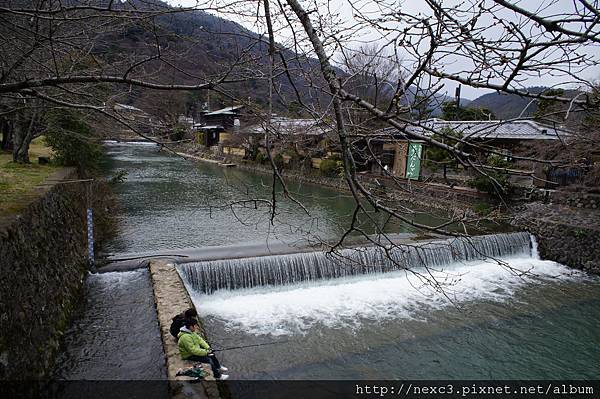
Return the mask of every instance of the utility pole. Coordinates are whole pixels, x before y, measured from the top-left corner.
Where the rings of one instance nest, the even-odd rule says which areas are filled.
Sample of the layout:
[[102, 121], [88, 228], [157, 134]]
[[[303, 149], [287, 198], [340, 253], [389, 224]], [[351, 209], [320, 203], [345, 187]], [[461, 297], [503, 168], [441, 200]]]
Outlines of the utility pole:
[[460, 108], [460, 104], [461, 88], [461, 84], [459, 84], [455, 91], [455, 96], [456, 106], [458, 110]]

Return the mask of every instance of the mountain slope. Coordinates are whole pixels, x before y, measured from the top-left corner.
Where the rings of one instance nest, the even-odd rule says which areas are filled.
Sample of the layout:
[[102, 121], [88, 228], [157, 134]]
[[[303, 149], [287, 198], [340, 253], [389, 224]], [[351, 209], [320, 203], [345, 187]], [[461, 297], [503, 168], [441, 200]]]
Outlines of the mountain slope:
[[[472, 101], [469, 105], [469, 107], [485, 107], [491, 110], [495, 114], [498, 119], [506, 119], [515, 118], [520, 116], [529, 117], [533, 115], [537, 109], [537, 102], [532, 100], [532, 99], [512, 94], [495, 93], [497, 92], [483, 95]], [[531, 93], [540, 93], [548, 88], [542, 87], [533, 87], [528, 89]]]

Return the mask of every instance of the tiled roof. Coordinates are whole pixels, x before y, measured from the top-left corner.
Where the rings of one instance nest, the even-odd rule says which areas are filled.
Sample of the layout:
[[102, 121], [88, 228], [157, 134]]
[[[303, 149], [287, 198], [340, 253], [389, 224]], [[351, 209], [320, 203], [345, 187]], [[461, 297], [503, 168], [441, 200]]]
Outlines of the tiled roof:
[[[429, 119], [420, 123], [422, 126], [407, 125], [405, 129], [406, 133], [415, 133], [426, 136], [432, 136], [434, 132], [438, 132], [444, 129], [449, 129], [461, 133], [464, 139], [508, 139], [531, 140], [556, 140], [570, 136], [572, 133], [564, 129], [547, 126], [531, 120], [521, 120], [508, 122], [495, 120], [496, 121], [448, 121], [437, 119]], [[376, 132], [382, 134], [396, 134], [393, 132], [401, 133], [395, 128], [386, 128]]]
[[234, 115], [238, 112], [234, 112], [244, 107], [241, 105], [237, 106], [233, 106], [227, 107], [204, 114], [204, 116], [225, 115]]
[[[275, 117], [271, 119], [271, 124], [274, 130], [283, 135], [304, 135], [313, 136], [325, 134], [325, 130], [321, 122], [321, 121], [313, 119], [293, 119], [282, 117]], [[263, 124], [256, 124], [258, 125], [251, 126], [244, 130], [249, 133], [264, 134], [265, 130]]]
[[223, 126], [219, 125], [209, 125], [205, 126], [201, 125], [194, 125], [194, 128], [198, 129], [207, 130], [220, 129], [224, 129]]

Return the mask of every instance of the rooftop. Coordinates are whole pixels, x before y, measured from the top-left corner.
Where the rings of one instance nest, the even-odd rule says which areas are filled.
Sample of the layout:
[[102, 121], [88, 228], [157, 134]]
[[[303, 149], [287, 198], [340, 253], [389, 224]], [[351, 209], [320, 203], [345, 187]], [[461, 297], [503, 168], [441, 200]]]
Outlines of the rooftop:
[[499, 120], [483, 121], [448, 121], [434, 118], [425, 121], [421, 121], [419, 126], [411, 125], [407, 125], [403, 131], [399, 131], [395, 128], [385, 128], [376, 132], [383, 134], [414, 133], [426, 136], [431, 136], [435, 133], [445, 129], [449, 129], [461, 133], [464, 139], [507, 139], [530, 140], [557, 140], [573, 135], [569, 131], [561, 128], [546, 125], [530, 120], [504, 121]]
[[235, 115], [239, 112], [236, 112], [242, 108], [243, 108], [243, 105], [239, 105], [237, 106], [233, 106], [227, 107], [217, 110], [208, 112], [203, 115], [205, 116], [228, 115]]
[[207, 130], [219, 129], [224, 130], [223, 126], [219, 125], [205, 125], [207, 126], [199, 125], [194, 125], [194, 128], [198, 129]]
[[[328, 129], [320, 120], [312, 119], [294, 119], [283, 117], [273, 117], [271, 120], [271, 125], [276, 132], [283, 135], [295, 135], [316, 136], [325, 134]], [[265, 130], [265, 124], [256, 124], [245, 129], [247, 133], [264, 134]]]

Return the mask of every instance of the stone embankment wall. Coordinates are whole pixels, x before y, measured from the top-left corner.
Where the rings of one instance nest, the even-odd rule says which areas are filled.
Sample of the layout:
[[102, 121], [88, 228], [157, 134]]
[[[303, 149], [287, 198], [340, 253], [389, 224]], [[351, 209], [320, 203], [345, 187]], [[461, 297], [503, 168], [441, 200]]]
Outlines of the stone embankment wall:
[[596, 209], [600, 210], [600, 194], [581, 193], [566, 191], [553, 191], [550, 196], [549, 201], [555, 204], [567, 205], [573, 207], [587, 209]]
[[556, 205], [537, 203], [532, 203], [525, 206], [516, 214], [513, 220], [514, 225], [535, 235], [537, 239], [541, 258], [551, 260], [595, 274], [600, 274], [600, 211]]
[[19, 215], [12, 215], [0, 221], [0, 379], [31, 379], [45, 377], [50, 370], [57, 351], [62, 333], [79, 298], [87, 266], [86, 259], [86, 226], [85, 207], [82, 183], [62, 184], [58, 182], [77, 177], [75, 169], [66, 168], [49, 177], [46, 183], [38, 188], [29, 206]]

